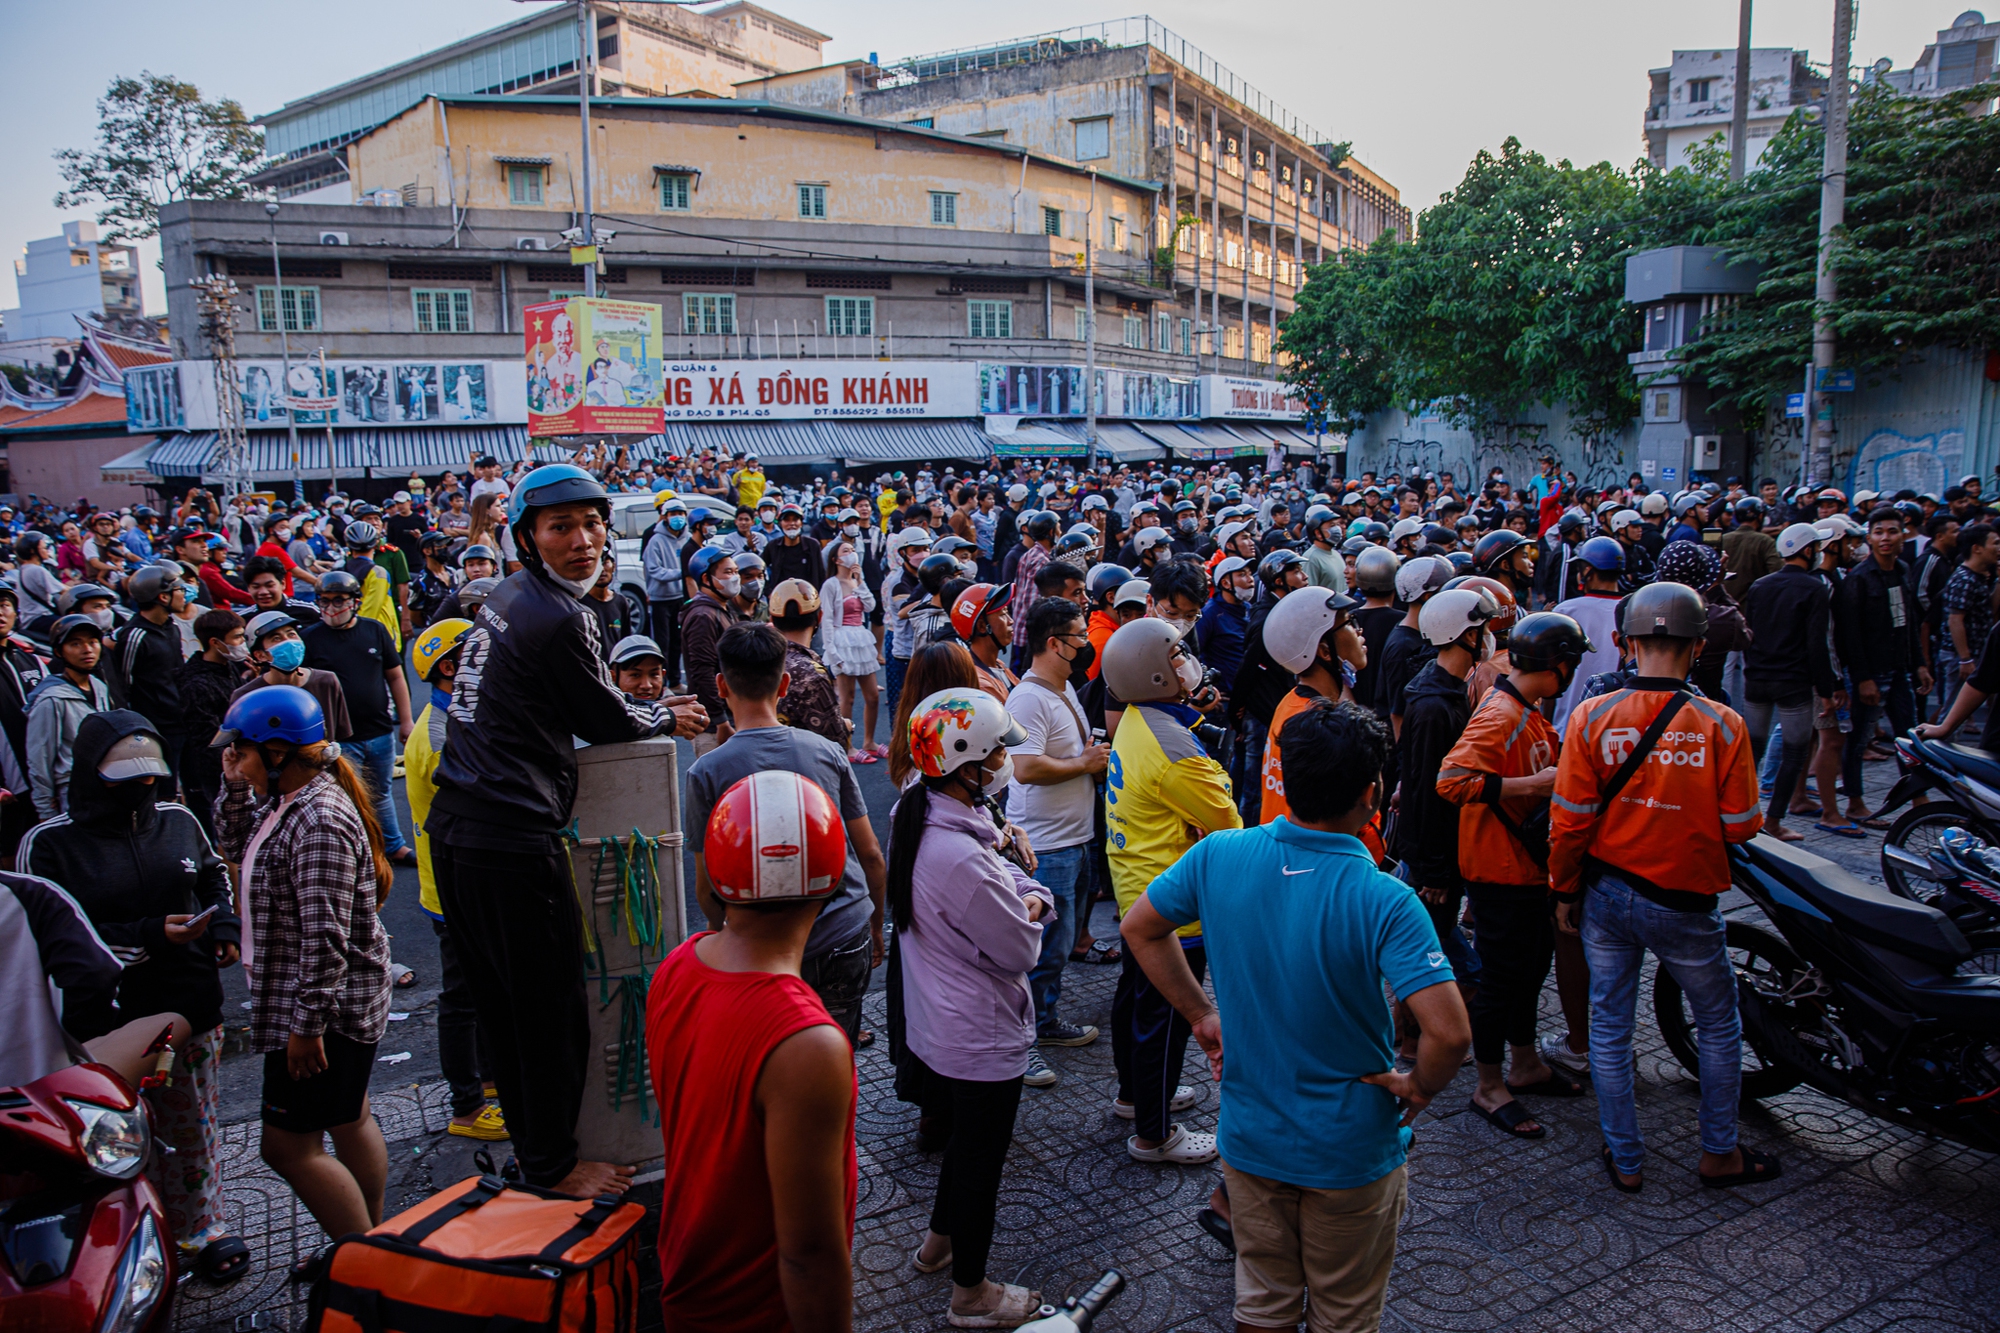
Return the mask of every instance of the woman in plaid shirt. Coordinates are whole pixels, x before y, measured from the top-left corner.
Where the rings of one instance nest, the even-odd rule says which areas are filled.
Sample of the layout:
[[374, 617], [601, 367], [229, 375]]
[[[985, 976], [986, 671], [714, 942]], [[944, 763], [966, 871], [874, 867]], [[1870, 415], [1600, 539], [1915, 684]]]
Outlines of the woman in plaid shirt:
[[[393, 880], [380, 827], [358, 772], [325, 737], [324, 715], [312, 694], [292, 686], [270, 686], [241, 697], [229, 708], [214, 744], [222, 749], [224, 788], [215, 810], [222, 856], [241, 866], [242, 900], [248, 904], [242, 954], [253, 1002], [252, 1049], [264, 1053], [261, 1156], [288, 1182], [332, 1238], [368, 1229], [381, 1222], [387, 1165], [386, 1145], [368, 1107], [368, 1081], [390, 1008], [389, 942], [377, 914]], [[322, 1133], [331, 1133], [336, 1153], [323, 1152]]]

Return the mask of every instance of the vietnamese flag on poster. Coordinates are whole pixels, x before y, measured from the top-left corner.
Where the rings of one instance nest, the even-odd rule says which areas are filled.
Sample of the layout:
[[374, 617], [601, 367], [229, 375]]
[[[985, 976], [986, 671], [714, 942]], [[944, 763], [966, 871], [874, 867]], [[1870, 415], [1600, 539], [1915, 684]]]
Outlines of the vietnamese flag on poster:
[[664, 428], [664, 398], [661, 355], [662, 309], [654, 304], [599, 298], [577, 297], [532, 305], [524, 310], [524, 323], [529, 435], [535, 438], [595, 434], [657, 434]]

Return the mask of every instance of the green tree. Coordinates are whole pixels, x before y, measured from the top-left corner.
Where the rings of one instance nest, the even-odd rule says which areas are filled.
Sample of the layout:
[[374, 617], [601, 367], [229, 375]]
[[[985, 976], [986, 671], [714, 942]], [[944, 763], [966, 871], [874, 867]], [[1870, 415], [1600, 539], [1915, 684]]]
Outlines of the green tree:
[[242, 199], [251, 194], [246, 178], [262, 158], [262, 135], [234, 100], [206, 101], [195, 85], [144, 71], [138, 78], [116, 78], [98, 103], [98, 145], [91, 150], [63, 149], [55, 154], [67, 186], [53, 201], [58, 208], [71, 208], [102, 200], [105, 206], [96, 217], [110, 239], [138, 239], [156, 234], [161, 206], [182, 199]]

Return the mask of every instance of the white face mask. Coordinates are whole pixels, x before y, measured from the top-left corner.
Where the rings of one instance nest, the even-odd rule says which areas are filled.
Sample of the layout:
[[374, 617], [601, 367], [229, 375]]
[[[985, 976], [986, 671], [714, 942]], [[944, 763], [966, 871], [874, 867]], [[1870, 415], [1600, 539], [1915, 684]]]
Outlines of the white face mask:
[[107, 607], [92, 610], [89, 614], [91, 619], [102, 629], [109, 630], [113, 628], [115, 621], [114, 611]]
[[841, 567], [851, 569], [858, 569], [862, 563], [859, 555], [851, 550], [841, 552], [839, 563]]
[[1159, 616], [1162, 621], [1173, 628], [1177, 634], [1185, 637], [1195, 623], [1193, 620], [1185, 620], [1169, 616]]
[[989, 795], [999, 795], [1013, 782], [1014, 772], [1011, 755], [1004, 757], [1000, 767], [996, 770], [982, 770], [982, 790]]
[[731, 575], [724, 577], [719, 577], [714, 580], [717, 590], [727, 597], [733, 598], [738, 595], [741, 589], [741, 576]]
[[842, 534], [850, 538], [854, 538], [859, 536], [861, 527], [857, 524], [847, 524], [842, 527]]
[[249, 649], [247, 644], [229, 644], [224, 646], [223, 652], [226, 660], [233, 662], [243, 662], [249, 657]]
[[1204, 669], [1198, 660], [1183, 654], [1176, 659], [1175, 670], [1183, 689], [1191, 693], [1200, 687]]
[[977, 578], [977, 563], [971, 560], [961, 559], [957, 563], [960, 570], [967, 578]]

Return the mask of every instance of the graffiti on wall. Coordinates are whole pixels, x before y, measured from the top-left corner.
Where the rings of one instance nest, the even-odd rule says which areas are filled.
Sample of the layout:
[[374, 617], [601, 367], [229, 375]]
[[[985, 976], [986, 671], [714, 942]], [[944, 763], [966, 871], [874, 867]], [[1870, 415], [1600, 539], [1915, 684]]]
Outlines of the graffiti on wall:
[[1873, 432], [1862, 444], [1849, 468], [1848, 493], [1864, 488], [1890, 494], [1907, 487], [1919, 493], [1940, 495], [1964, 473], [1964, 431], [1950, 429], [1915, 438], [1887, 429]]
[[1522, 485], [1541, 472], [1540, 457], [1553, 448], [1564, 471], [1574, 471], [1579, 481], [1600, 488], [1625, 485], [1631, 466], [1617, 439], [1586, 440], [1557, 447], [1544, 443], [1549, 427], [1525, 422], [1508, 432], [1510, 438], [1481, 441], [1384, 437], [1377, 448], [1369, 451], [1364, 465], [1384, 474], [1394, 471], [1406, 477], [1450, 472], [1459, 483], [1476, 487], [1497, 466], [1514, 485]]

